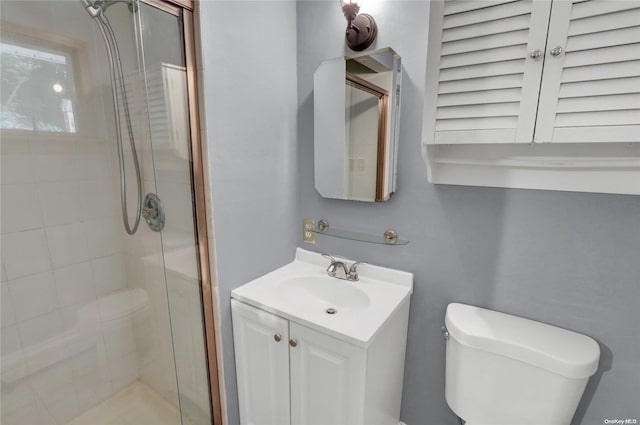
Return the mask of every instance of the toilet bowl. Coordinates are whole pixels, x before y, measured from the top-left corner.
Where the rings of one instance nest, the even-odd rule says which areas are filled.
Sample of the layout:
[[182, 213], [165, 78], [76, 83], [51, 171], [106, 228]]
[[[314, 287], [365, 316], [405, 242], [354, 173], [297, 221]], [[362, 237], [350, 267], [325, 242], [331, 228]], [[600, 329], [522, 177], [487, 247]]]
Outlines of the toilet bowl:
[[567, 330], [522, 318], [463, 304], [453, 303], [448, 306], [445, 319], [447, 333], [445, 397], [450, 408], [469, 425], [569, 425], [580, 400], [589, 377], [596, 372], [599, 359], [599, 346], [592, 338]]

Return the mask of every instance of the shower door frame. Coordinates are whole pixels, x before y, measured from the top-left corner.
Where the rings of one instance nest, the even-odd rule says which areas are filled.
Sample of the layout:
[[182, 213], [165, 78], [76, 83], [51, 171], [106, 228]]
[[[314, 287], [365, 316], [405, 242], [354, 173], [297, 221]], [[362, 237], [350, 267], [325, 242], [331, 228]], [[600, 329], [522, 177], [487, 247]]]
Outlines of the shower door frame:
[[194, 10], [194, 2], [190, 0], [139, 0], [142, 2], [177, 16], [182, 15], [182, 28], [185, 57], [188, 104], [189, 127], [191, 146], [192, 177], [195, 215], [195, 229], [201, 282], [200, 289], [204, 327], [209, 388], [210, 394], [211, 416], [215, 425], [222, 425], [222, 413], [218, 372], [217, 349], [214, 322], [214, 314], [211, 271], [209, 259], [209, 250], [207, 220], [205, 173], [202, 143], [200, 132], [200, 123], [197, 76]]

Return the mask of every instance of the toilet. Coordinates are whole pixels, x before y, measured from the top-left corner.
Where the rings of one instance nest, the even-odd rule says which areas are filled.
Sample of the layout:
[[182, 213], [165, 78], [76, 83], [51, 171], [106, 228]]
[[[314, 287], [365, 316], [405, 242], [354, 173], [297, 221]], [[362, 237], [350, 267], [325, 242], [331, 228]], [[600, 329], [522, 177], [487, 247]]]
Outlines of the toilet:
[[571, 421], [589, 378], [596, 372], [600, 354], [599, 345], [592, 338], [570, 331], [527, 319], [459, 303], [448, 304], [445, 319], [447, 344], [446, 351], [446, 374], [445, 395], [448, 404], [455, 414], [464, 420], [466, 425], [569, 425]]

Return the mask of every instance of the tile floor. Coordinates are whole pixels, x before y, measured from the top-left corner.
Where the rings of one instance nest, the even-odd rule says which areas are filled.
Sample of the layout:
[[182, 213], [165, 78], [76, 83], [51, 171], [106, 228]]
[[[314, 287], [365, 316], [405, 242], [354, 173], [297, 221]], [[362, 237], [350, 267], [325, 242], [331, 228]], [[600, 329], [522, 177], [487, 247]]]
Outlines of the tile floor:
[[187, 422], [181, 422], [178, 409], [169, 403], [148, 387], [137, 381], [100, 404], [71, 421], [66, 425], [186, 425], [192, 425]]

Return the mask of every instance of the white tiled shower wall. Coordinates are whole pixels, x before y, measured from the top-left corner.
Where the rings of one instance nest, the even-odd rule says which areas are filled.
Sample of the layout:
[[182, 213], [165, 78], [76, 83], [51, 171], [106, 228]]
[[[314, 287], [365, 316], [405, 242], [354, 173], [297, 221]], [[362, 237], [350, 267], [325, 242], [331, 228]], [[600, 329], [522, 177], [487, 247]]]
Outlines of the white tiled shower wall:
[[[24, 138], [13, 140], [3, 137], [1, 170], [2, 232], [2, 347], [3, 371], [18, 367], [34, 368], [23, 379], [7, 384], [3, 378], [2, 423], [10, 425], [27, 424], [63, 424], [139, 378], [174, 405], [178, 405], [170, 320], [160, 235], [149, 230], [143, 221], [134, 237], [125, 234], [121, 217], [116, 156], [113, 138], [35, 141]], [[83, 306], [109, 294], [133, 288], [143, 288], [149, 297], [152, 327], [140, 330], [129, 324], [116, 330], [103, 328], [91, 336], [96, 342], [80, 352], [71, 346], [79, 341], [65, 341], [65, 336], [79, 326], [78, 312]], [[145, 192], [155, 192], [149, 137], [137, 133], [136, 140], [146, 169]], [[57, 353], [58, 361], [41, 368], [29, 365], [51, 355]], [[143, 353], [141, 348], [145, 339], [154, 348]], [[159, 255], [157, 264], [144, 260]], [[18, 366], [7, 366], [7, 359], [17, 362]]]
[[[111, 357], [105, 347], [117, 345], [119, 336], [97, 334], [97, 343], [79, 352], [69, 345], [78, 341], [65, 339], [78, 325], [77, 310], [100, 297], [128, 287], [120, 226], [108, 151], [106, 139], [44, 140], [22, 137], [12, 138], [4, 136], [2, 142], [1, 184], [2, 218], [1, 224], [2, 260], [2, 350], [3, 370], [28, 368], [31, 372], [24, 374], [24, 378], [9, 383], [3, 378], [2, 423], [13, 423], [63, 423], [137, 377], [136, 365], [128, 359]], [[60, 360], [44, 367], [36, 365], [41, 355], [57, 352]], [[119, 357], [132, 356], [127, 352], [119, 352]], [[38, 422], [31, 415], [40, 415]]]
[[[123, 229], [120, 207], [119, 180], [109, 83], [102, 42], [93, 23], [77, 3], [2, 1], [2, 13], [25, 25], [46, 28], [86, 42], [91, 65], [89, 111], [82, 127], [92, 135], [79, 134], [57, 138], [22, 135], [11, 138], [3, 131], [1, 149], [2, 255], [2, 416], [0, 421], [3, 425], [64, 424], [138, 378], [174, 405], [178, 405], [177, 385], [168, 291], [173, 294], [172, 306], [181, 320], [174, 325], [185, 331], [181, 340], [186, 346], [177, 352], [184, 400], [195, 406], [193, 418], [208, 410], [206, 380], [202, 381], [204, 363], [202, 333], [192, 324], [201, 321], [200, 310], [190, 304], [199, 300], [198, 282], [175, 278], [167, 280], [162, 256], [165, 251], [193, 245], [193, 219], [188, 158], [158, 150], [154, 169], [148, 122], [142, 108], [139, 82], [133, 81], [129, 101], [132, 109], [136, 144], [141, 155], [144, 193], [155, 192], [163, 199], [167, 213], [167, 225], [163, 240], [142, 221], [135, 236], [127, 236]], [[136, 288], [146, 290], [152, 328], [137, 329], [133, 324], [114, 330], [103, 327], [88, 338], [78, 340], [69, 337], [78, 324], [77, 312], [84, 306], [108, 294]], [[125, 40], [131, 30], [128, 9], [114, 6], [110, 11], [116, 33]], [[125, 67], [132, 65], [133, 43], [120, 43]], [[128, 168], [128, 192], [135, 192], [132, 169]], [[60, 23], [70, 19], [76, 24], [60, 29]], [[130, 210], [135, 209], [135, 197], [129, 197]]]
[[[4, 1], [2, 5], [3, 16], [17, 24], [51, 31], [86, 43], [90, 66], [84, 76], [90, 88], [78, 109], [80, 134], [55, 136], [2, 134], [0, 174], [2, 211], [1, 224], [2, 272], [1, 295], [2, 321], [2, 424], [63, 424], [140, 377], [142, 359], [138, 352], [139, 336], [132, 324], [78, 335], [78, 310], [105, 295], [144, 284], [133, 271], [141, 268], [137, 260], [146, 251], [139, 251], [134, 258], [127, 253], [120, 213], [119, 185], [111, 108], [111, 96], [103, 45], [94, 23], [76, 2], [22, 2]], [[160, 251], [159, 239], [156, 235], [154, 250]], [[73, 26], [60, 26], [73, 19]], [[159, 306], [166, 310], [166, 300]], [[119, 33], [126, 37], [125, 27]], [[129, 16], [123, 12], [127, 25]], [[114, 22], [124, 20], [114, 16]]]
[[[115, 151], [110, 139], [52, 141], [42, 142], [21, 138], [13, 141], [3, 136], [1, 169], [2, 233], [2, 347], [3, 371], [26, 367], [36, 371], [25, 374], [23, 379], [7, 384], [3, 378], [2, 424], [63, 424], [137, 379], [141, 379], [174, 405], [178, 405], [171, 330], [160, 235], [149, 230], [143, 222], [134, 238], [125, 234], [122, 223]], [[115, 330], [103, 329], [93, 334], [96, 343], [78, 352], [72, 345], [79, 342], [64, 338], [80, 325], [77, 314], [83, 306], [109, 294], [133, 288], [142, 288], [148, 293], [152, 324], [152, 337], [148, 328], [139, 331], [132, 325]], [[140, 136], [135, 138], [148, 169], [152, 166], [149, 138]], [[43, 368], [30, 365], [55, 352], [59, 360]], [[150, 339], [153, 349], [141, 352], [142, 341]], [[144, 182], [146, 191], [155, 191], [155, 182], [151, 179]], [[154, 256], [161, 256], [158, 264], [144, 260]]]

